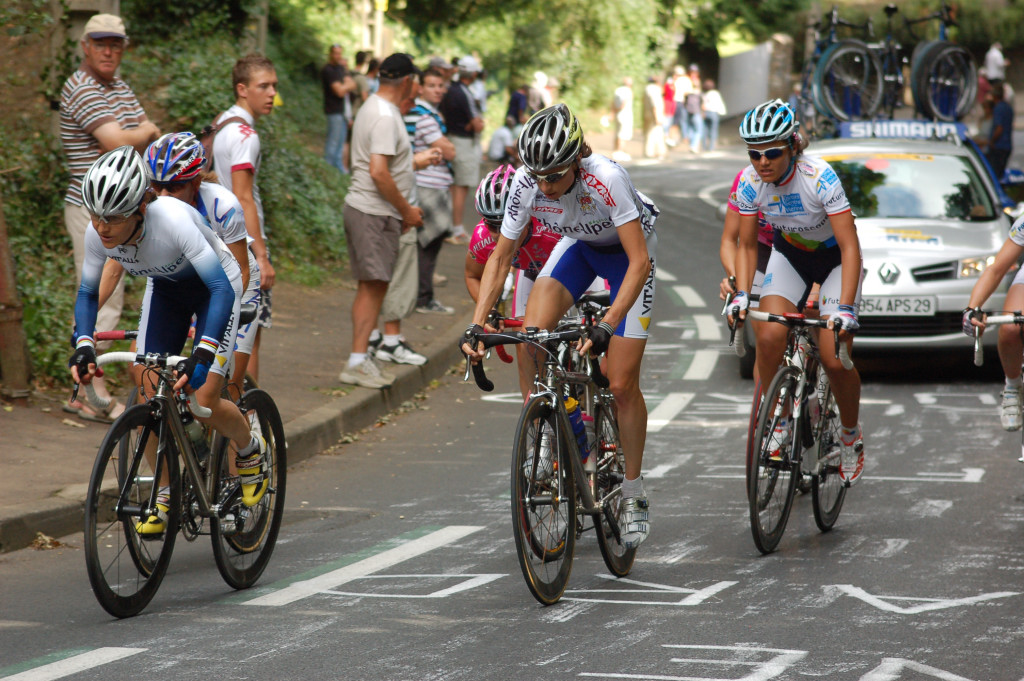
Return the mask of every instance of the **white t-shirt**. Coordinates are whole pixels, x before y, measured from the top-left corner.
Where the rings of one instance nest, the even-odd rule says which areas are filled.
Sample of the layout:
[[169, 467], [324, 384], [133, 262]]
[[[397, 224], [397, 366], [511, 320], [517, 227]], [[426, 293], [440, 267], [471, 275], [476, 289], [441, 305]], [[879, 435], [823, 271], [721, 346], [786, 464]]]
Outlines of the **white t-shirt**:
[[638, 218], [646, 239], [654, 233], [654, 224], [660, 211], [651, 200], [635, 189], [626, 170], [613, 161], [601, 155], [594, 154], [581, 160], [579, 176], [566, 194], [556, 200], [547, 199], [524, 167], [520, 167], [515, 174], [500, 233], [515, 241], [532, 218], [536, 218], [540, 223], [555, 233], [599, 246], [620, 244], [616, 228]]
[[241, 106], [233, 105], [216, 120], [224, 120], [234, 117], [243, 118], [246, 122], [237, 122], [229, 124], [219, 131], [214, 140], [213, 147], [214, 169], [221, 184], [232, 192], [232, 172], [239, 170], [250, 170], [253, 174], [253, 195], [258, 213], [261, 235], [266, 239], [263, 208], [256, 179], [258, 174], [261, 160], [261, 147], [258, 134], [254, 128], [255, 122], [253, 116]]
[[488, 157], [494, 161], [499, 161], [506, 157], [506, 149], [515, 145], [512, 131], [506, 125], [499, 128], [495, 131], [491, 138], [488, 149]]
[[993, 45], [985, 55], [985, 67], [988, 80], [1005, 80], [1005, 69], [1006, 61], [1001, 50]]
[[401, 215], [397, 208], [383, 198], [372, 179], [369, 170], [371, 154], [388, 156], [388, 169], [400, 193], [408, 199], [414, 195], [415, 179], [413, 169], [412, 146], [399, 109], [394, 104], [373, 93], [361, 106], [353, 124], [353, 135], [351, 143], [351, 184], [344, 203], [368, 215], [387, 215], [401, 220]]
[[740, 215], [755, 215], [759, 212], [771, 227], [778, 229], [789, 244], [803, 251], [816, 251], [836, 244], [829, 217], [852, 210], [837, 174], [825, 160], [814, 156], [802, 155], [797, 158], [789, 175], [778, 185], [762, 181], [752, 165], [743, 170], [734, 196], [730, 197]]

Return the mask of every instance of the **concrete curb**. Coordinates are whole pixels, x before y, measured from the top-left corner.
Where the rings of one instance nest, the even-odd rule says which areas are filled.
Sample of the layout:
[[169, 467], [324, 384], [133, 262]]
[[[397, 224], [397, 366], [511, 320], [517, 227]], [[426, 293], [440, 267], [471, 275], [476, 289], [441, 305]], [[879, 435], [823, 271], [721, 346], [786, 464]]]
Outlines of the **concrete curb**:
[[[456, 334], [439, 333], [437, 339], [424, 350], [429, 362], [422, 366], [398, 366], [396, 382], [388, 390], [372, 390], [356, 387], [347, 395], [331, 403], [307, 413], [284, 424], [289, 467], [309, 459], [338, 442], [344, 434], [373, 425], [379, 417], [393, 410], [422, 390], [432, 381], [443, 376], [462, 356], [456, 344]], [[60, 537], [83, 531], [86, 484], [82, 483], [64, 488], [51, 498], [0, 508], [0, 554], [31, 546], [39, 532], [52, 537]], [[452, 320], [451, 329], [464, 329], [472, 318], [467, 316]]]

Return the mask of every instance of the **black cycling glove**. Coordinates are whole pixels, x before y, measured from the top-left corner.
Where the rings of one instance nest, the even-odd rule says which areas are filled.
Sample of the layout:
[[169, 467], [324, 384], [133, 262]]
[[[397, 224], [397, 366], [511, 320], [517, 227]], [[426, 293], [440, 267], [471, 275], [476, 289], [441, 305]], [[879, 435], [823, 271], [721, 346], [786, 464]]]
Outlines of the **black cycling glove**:
[[69, 360], [68, 367], [77, 367], [80, 379], [84, 376], [89, 373], [89, 364], [97, 364], [97, 357], [95, 349], [92, 345], [84, 344], [76, 348]]
[[214, 353], [206, 348], [195, 348], [189, 358], [179, 363], [175, 368], [178, 373], [187, 375], [189, 378], [189, 385], [195, 390], [199, 389], [205, 382], [208, 374], [209, 368], [215, 357]]
[[464, 344], [468, 344], [475, 349], [476, 345], [477, 335], [486, 333], [484, 327], [478, 324], [470, 324], [467, 328], [464, 334], [460, 339], [457, 346], [461, 349]]
[[590, 353], [594, 355], [599, 355], [607, 351], [611, 338], [614, 334], [613, 326], [603, 321], [591, 329], [589, 336], [591, 343]]

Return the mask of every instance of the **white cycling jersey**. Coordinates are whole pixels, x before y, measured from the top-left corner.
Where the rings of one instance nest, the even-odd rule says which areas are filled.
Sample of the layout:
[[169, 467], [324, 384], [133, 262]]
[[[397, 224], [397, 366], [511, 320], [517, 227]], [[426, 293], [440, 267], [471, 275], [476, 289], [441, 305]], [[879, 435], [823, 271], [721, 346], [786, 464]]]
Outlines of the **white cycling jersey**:
[[613, 161], [603, 156], [594, 154], [581, 160], [579, 176], [571, 188], [557, 200], [548, 199], [539, 189], [536, 181], [530, 177], [525, 167], [520, 167], [514, 175], [500, 234], [515, 241], [533, 217], [555, 233], [595, 246], [619, 245], [617, 228], [633, 220], [639, 219], [646, 239], [654, 233], [654, 224], [659, 212], [657, 205], [634, 187], [626, 170]]
[[770, 225], [780, 231], [783, 238], [796, 249], [810, 252], [833, 246], [837, 243], [828, 217], [852, 210], [837, 174], [826, 161], [815, 156], [801, 155], [795, 161], [787, 177], [777, 184], [763, 182], [751, 164], [743, 172], [735, 194], [735, 205], [742, 216], [756, 215], [759, 211]]
[[246, 229], [243, 210], [236, 196], [224, 186], [216, 183], [202, 182], [196, 200], [198, 212], [205, 218], [213, 230], [225, 244], [231, 244], [246, 239], [249, 268], [249, 283], [246, 292], [259, 288], [259, 268], [254, 255], [248, 247], [253, 241]]
[[243, 108], [235, 104], [216, 120], [226, 120], [233, 117], [239, 117], [247, 121], [230, 123], [217, 133], [212, 146], [213, 166], [219, 180], [229, 191], [233, 191], [231, 172], [238, 170], [251, 170], [253, 174], [252, 190], [258, 213], [261, 235], [266, 239], [263, 208], [257, 181], [261, 160], [261, 145], [258, 133], [254, 128], [255, 122], [253, 116]]

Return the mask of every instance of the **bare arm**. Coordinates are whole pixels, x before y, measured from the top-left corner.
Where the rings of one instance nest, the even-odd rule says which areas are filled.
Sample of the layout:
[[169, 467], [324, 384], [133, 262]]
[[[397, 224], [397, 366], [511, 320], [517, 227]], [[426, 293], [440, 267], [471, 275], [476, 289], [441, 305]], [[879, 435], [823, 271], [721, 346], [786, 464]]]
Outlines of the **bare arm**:
[[132, 146], [141, 154], [149, 144], [160, 136], [160, 130], [151, 122], [145, 119], [137, 128], [124, 129], [115, 121], [110, 121], [99, 126], [92, 133], [104, 153], [125, 145]]
[[403, 230], [413, 227], [419, 227], [422, 223], [422, 210], [418, 207], [411, 205], [397, 187], [388, 167], [389, 156], [378, 154], [371, 154], [370, 158], [369, 171], [371, 178], [382, 197], [398, 210], [402, 218]]
[[[757, 235], [758, 225], [757, 214], [748, 216], [740, 215], [739, 230], [739, 240], [735, 263], [737, 282], [736, 286], [737, 290], [749, 293], [756, 268], [757, 258]], [[745, 317], [745, 310], [741, 314], [741, 318]]]
[[110, 297], [123, 276], [124, 270], [120, 264], [116, 261], [108, 258], [105, 263], [102, 271], [98, 295], [98, 300], [97, 309], [102, 308]]
[[346, 75], [342, 80], [333, 81], [330, 86], [333, 93], [338, 97], [343, 97], [350, 92], [355, 89], [356, 85], [354, 80], [350, 76]]
[[1011, 239], [1007, 239], [997, 254], [993, 263], [984, 270], [972, 290], [967, 307], [973, 308], [982, 307], [999, 285], [1006, 273], [1017, 263], [1018, 259], [1024, 251], [1024, 247], [1017, 244]]
[[455, 148], [452, 142], [446, 137], [442, 136], [430, 145], [433, 148], [438, 148], [442, 151], [442, 156], [445, 161], [452, 161], [455, 157]]
[[275, 271], [269, 260], [266, 244], [261, 231], [258, 212], [253, 192], [254, 178], [253, 170], [248, 169], [232, 170], [231, 177], [233, 191], [243, 208], [246, 229], [249, 235], [253, 240], [251, 247], [261, 272], [261, 290], [271, 290], [274, 284], [275, 276]]
[[235, 258], [241, 271], [242, 277], [242, 290], [245, 291], [248, 287], [250, 276], [247, 239], [242, 239], [225, 245]]
[[740, 229], [740, 216], [738, 212], [730, 208], [726, 211], [720, 248], [720, 260], [726, 275], [720, 285], [720, 299], [727, 300], [729, 294], [733, 292], [729, 279], [736, 277], [737, 242]]
[[841, 290], [839, 304], [852, 305], [856, 302], [856, 298], [861, 272], [863, 266], [860, 246], [852, 211], [848, 211], [828, 217], [841, 253], [842, 275]]
[[465, 261], [464, 276], [467, 289], [472, 299], [476, 302], [479, 300], [481, 284], [481, 279], [486, 265], [478, 263], [472, 255], [467, 252]]

